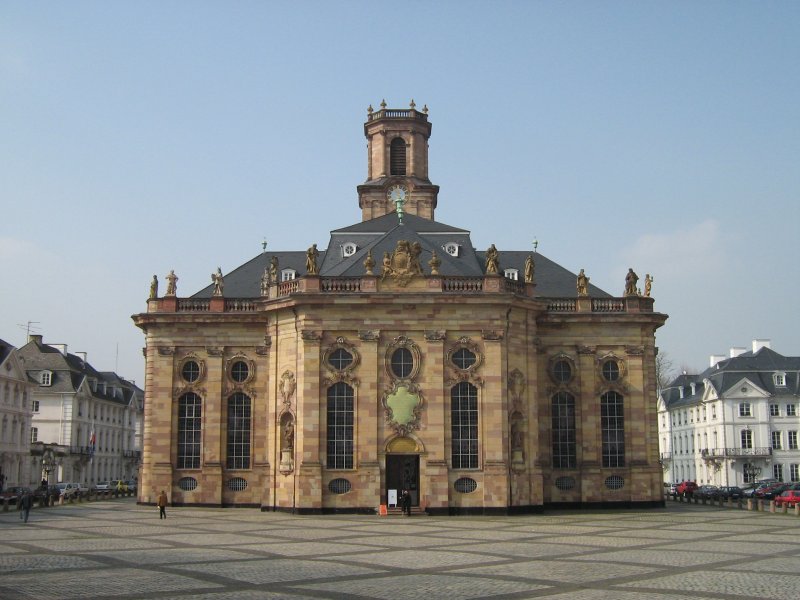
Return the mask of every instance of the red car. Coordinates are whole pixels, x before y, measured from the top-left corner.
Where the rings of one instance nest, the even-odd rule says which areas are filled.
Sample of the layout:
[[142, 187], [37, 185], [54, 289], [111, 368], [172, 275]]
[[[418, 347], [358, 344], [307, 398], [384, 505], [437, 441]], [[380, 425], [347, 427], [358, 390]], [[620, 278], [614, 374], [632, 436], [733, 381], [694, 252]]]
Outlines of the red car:
[[774, 500], [776, 508], [785, 505], [790, 508], [796, 506], [800, 501], [800, 489], [791, 489], [783, 492], [778, 496]]
[[684, 481], [679, 484], [676, 491], [678, 496], [691, 497], [698, 488], [697, 482], [691, 481]]

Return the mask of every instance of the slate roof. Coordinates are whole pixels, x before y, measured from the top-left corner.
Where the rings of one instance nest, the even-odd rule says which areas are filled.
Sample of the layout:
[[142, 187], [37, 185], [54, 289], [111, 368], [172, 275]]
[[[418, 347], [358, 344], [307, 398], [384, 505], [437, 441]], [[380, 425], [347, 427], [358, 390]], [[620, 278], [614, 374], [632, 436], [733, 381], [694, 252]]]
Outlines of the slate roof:
[[[364, 273], [363, 261], [371, 250], [377, 276], [381, 273], [381, 264], [385, 252], [393, 253], [399, 240], [405, 240], [412, 244], [419, 243], [421, 248], [420, 263], [425, 274], [430, 274], [429, 262], [434, 250], [441, 261], [439, 273], [444, 276], [482, 276], [485, 271], [485, 252], [474, 249], [470, 236], [470, 231], [410, 214], [403, 215], [403, 224], [399, 223], [396, 213], [389, 213], [380, 217], [331, 231], [329, 243], [326, 251], [321, 251], [317, 262], [320, 275], [334, 277], [361, 277]], [[277, 256], [279, 271], [291, 267], [300, 276], [305, 275], [306, 250], [262, 253], [224, 276], [224, 296], [231, 298], [260, 298], [260, 282], [272, 256]], [[541, 254], [535, 254], [535, 266], [536, 294], [543, 297], [576, 297], [576, 275]], [[513, 268], [519, 270], [519, 282], [523, 279], [525, 261], [530, 251], [510, 251], [498, 246], [500, 269]], [[448, 243], [457, 243], [460, 247], [459, 256], [451, 256], [442, 247]], [[209, 284], [191, 297], [208, 298], [212, 296], [213, 285]], [[590, 284], [590, 295], [594, 297], [612, 297], [608, 293]], [[355, 243], [358, 251], [345, 257], [341, 248], [348, 243]]]
[[[762, 347], [756, 352], [748, 352], [721, 361], [697, 375], [682, 374], [673, 380], [661, 393], [668, 409], [694, 404], [700, 401], [704, 391], [704, 381], [708, 380], [719, 396], [723, 395], [733, 386], [746, 379], [773, 396], [778, 395], [800, 395], [800, 357], [786, 357], [767, 347]], [[773, 376], [776, 373], [785, 373], [786, 387], [776, 387]], [[692, 382], [696, 383], [694, 396], [690, 394]], [[684, 397], [680, 398], [680, 386], [684, 386]]]
[[[19, 349], [19, 355], [23, 365], [31, 380], [38, 383], [39, 379], [38, 375], [43, 371], [48, 371], [52, 372], [51, 385], [44, 388], [50, 393], [76, 393], [85, 381], [93, 379], [106, 384], [105, 392], [101, 386], [92, 392], [93, 396], [107, 400], [127, 404], [131, 397], [135, 394], [143, 395], [143, 391], [132, 382], [126, 380], [111, 372], [99, 372], [77, 355], [69, 353], [65, 356], [59, 349], [40, 342], [36, 340], [32, 340]], [[111, 394], [111, 386], [123, 389], [122, 398]]]
[[3, 364], [5, 361], [11, 354], [14, 349], [14, 347], [10, 344], [1, 339], [0, 340], [0, 364]]

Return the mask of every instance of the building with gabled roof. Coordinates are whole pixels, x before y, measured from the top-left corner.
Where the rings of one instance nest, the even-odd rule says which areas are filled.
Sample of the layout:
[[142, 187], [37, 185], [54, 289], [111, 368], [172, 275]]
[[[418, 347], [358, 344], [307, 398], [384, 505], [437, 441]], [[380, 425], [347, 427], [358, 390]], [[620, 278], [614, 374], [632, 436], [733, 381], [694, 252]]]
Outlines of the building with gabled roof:
[[227, 274], [214, 273], [211, 286], [180, 297], [172, 271], [162, 295], [153, 281], [146, 312], [132, 316], [146, 336], [145, 428], [140, 502], [153, 503], [163, 489], [176, 504], [256, 507], [305, 513], [373, 510], [380, 505], [393, 505], [404, 488], [410, 492], [413, 506], [433, 514], [526, 512], [548, 505], [660, 505], [663, 501], [656, 426], [655, 332], [667, 316], [654, 312], [648, 286], [642, 295], [632, 279], [626, 292], [613, 297], [541, 254], [503, 248], [502, 241], [486, 250], [475, 249], [469, 230], [435, 221], [439, 188], [428, 178], [428, 142], [431, 130], [427, 109], [388, 109], [384, 103], [378, 111], [369, 109], [364, 129], [368, 147], [367, 182], [357, 186], [361, 222], [332, 229], [327, 247], [275, 252], [263, 252]]
[[800, 482], [800, 447], [797, 442], [800, 428], [800, 357], [786, 357], [771, 349], [769, 340], [754, 340], [751, 352], [741, 348], [732, 348], [729, 356], [712, 355], [709, 368], [697, 375], [681, 374], [661, 392], [658, 403], [660, 450], [668, 479], [676, 482], [691, 480], [704, 484], [723, 486], [744, 485], [760, 478], [774, 478], [780, 481]]
[[[33, 416], [31, 426], [36, 438], [32, 448], [31, 483], [36, 483], [43, 479], [80, 483], [90, 486], [104, 480], [137, 478], [141, 449], [144, 392], [135, 383], [119, 377], [116, 373], [97, 371], [87, 360], [86, 353], [69, 353], [66, 344], [44, 344], [42, 335], [31, 335], [27, 344], [19, 349], [20, 360], [29, 378], [36, 384], [32, 390]], [[56, 470], [50, 474], [42, 473], [41, 461], [44, 449], [50, 447], [57, 459]]]
[[27, 485], [30, 477], [29, 463], [31, 436], [36, 434], [31, 429], [32, 408], [30, 399], [32, 383], [28, 378], [19, 358], [18, 349], [0, 338], [0, 488], [4, 489], [9, 486]]

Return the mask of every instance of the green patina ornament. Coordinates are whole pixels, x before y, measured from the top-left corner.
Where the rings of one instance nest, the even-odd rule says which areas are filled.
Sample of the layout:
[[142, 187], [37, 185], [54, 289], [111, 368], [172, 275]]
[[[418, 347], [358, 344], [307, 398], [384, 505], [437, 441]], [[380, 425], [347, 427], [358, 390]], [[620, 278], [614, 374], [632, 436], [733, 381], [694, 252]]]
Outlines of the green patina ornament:
[[387, 397], [386, 404], [392, 411], [392, 420], [398, 425], [403, 426], [407, 426], [416, 420], [416, 416], [414, 410], [420, 403], [419, 395], [411, 393], [406, 386], [398, 386], [395, 392], [394, 392]]

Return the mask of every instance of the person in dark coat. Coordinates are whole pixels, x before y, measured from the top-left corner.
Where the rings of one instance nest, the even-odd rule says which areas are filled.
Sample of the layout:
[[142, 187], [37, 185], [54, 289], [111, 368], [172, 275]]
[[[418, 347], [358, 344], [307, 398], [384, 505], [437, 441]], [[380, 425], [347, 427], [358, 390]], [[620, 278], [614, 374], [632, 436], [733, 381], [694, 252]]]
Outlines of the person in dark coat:
[[33, 504], [33, 498], [30, 492], [25, 491], [21, 497], [19, 501], [20, 505], [20, 518], [25, 520], [23, 521], [27, 523], [29, 518], [29, 514]]
[[410, 516], [411, 512], [411, 496], [408, 490], [403, 490], [401, 498], [401, 505], [403, 512], [406, 516]]

